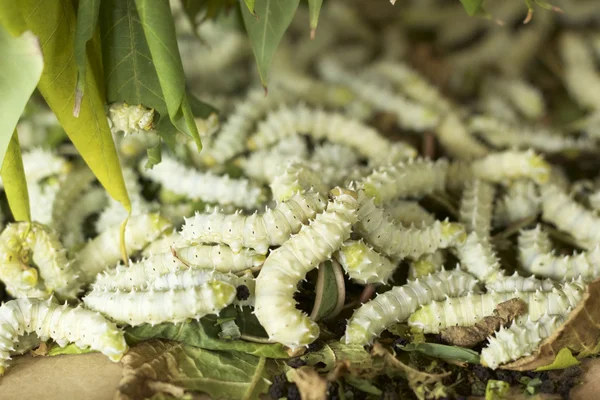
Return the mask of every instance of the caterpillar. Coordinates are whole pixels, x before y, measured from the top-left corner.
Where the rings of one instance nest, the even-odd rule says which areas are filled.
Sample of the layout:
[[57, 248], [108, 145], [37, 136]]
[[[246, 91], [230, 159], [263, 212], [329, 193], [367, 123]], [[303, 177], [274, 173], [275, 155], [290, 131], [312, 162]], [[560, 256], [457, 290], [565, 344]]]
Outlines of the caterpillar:
[[[51, 177], [62, 176], [66, 175], [70, 170], [72, 166], [67, 160], [57, 155], [50, 151], [40, 148], [34, 148], [22, 154], [23, 167], [27, 182], [28, 185], [39, 184]], [[0, 188], [5, 187], [0, 177]]]
[[441, 271], [443, 268], [445, 260], [446, 260], [445, 255], [442, 251], [437, 251], [431, 254], [426, 254], [413, 261], [410, 262], [409, 266], [408, 275], [408, 279], [413, 280], [424, 277], [431, 274]]
[[496, 255], [492, 246], [488, 238], [482, 238], [474, 232], [467, 236], [467, 239], [456, 247], [456, 252], [461, 262], [461, 267], [465, 270], [472, 274], [480, 280], [486, 283], [495, 281], [503, 276], [503, 271], [501, 268], [500, 261]]
[[83, 299], [84, 304], [89, 308], [102, 313], [115, 322], [134, 326], [146, 323], [153, 325], [165, 322], [180, 323], [193, 318], [198, 319], [209, 314], [217, 314], [224, 308], [233, 302], [236, 295], [236, 288], [229, 283], [218, 280], [210, 280], [198, 286], [161, 291], [151, 288], [146, 291], [138, 291], [134, 288], [130, 291], [122, 291], [94, 290], [87, 294]]
[[562, 190], [555, 185], [550, 184], [541, 187], [541, 191], [542, 219], [553, 224], [559, 229], [571, 234], [578, 244], [587, 249], [593, 248], [600, 243], [600, 218], [573, 200]]
[[27, 189], [29, 197], [31, 216], [31, 220], [51, 227], [53, 223], [53, 207], [58, 193], [61, 189], [62, 180], [51, 179], [39, 184], [27, 182]]
[[524, 267], [532, 265], [536, 258], [541, 255], [552, 252], [553, 246], [547, 233], [543, 231], [539, 223], [534, 229], [525, 229], [521, 230], [518, 239], [519, 260], [522, 267]]
[[398, 200], [386, 205], [385, 210], [395, 222], [405, 226], [409, 226], [413, 225], [417, 226], [434, 224], [436, 219], [434, 215], [429, 212], [415, 201], [403, 200]]
[[481, 158], [488, 154], [489, 150], [486, 146], [475, 139], [468, 131], [466, 126], [457, 112], [449, 112], [440, 122], [436, 130], [438, 140], [446, 152], [455, 159], [467, 161]]
[[[120, 236], [120, 226], [116, 225], [104, 231], [90, 241], [75, 254], [75, 264], [81, 272], [81, 280], [85, 283], [89, 283], [93, 281], [98, 273], [104, 271], [107, 267], [115, 265], [121, 259]], [[127, 254], [131, 254], [140, 250], [158, 237], [164, 232], [171, 228], [170, 223], [158, 214], [151, 213], [132, 216], [129, 220], [125, 232], [125, 241]]]
[[286, 201], [293, 197], [294, 193], [304, 192], [308, 190], [312, 190], [318, 193], [322, 193], [327, 192], [328, 188], [322, 180], [320, 175], [308, 165], [304, 163], [290, 162], [284, 168], [281, 172], [276, 174], [270, 184], [271, 191], [273, 195], [274, 200], [279, 201]]
[[559, 39], [559, 51], [564, 62], [564, 83], [571, 97], [582, 107], [593, 110], [597, 110], [600, 103], [600, 75], [595, 68], [595, 64], [591, 50], [580, 35], [573, 33], [563, 33]]
[[9, 354], [19, 336], [30, 333], [34, 333], [43, 341], [52, 339], [62, 347], [71, 342], [80, 347], [89, 347], [102, 353], [115, 362], [119, 361], [128, 348], [122, 331], [98, 313], [83, 308], [57, 304], [52, 298], [45, 300], [22, 298], [9, 301], [0, 306], [0, 374], [4, 373], [10, 358]]
[[559, 315], [543, 315], [539, 319], [535, 320], [526, 315], [517, 319], [508, 328], [502, 327], [495, 334], [495, 336], [489, 338], [489, 343], [481, 352], [481, 364], [491, 369], [495, 369], [502, 364], [518, 359], [521, 357], [529, 355], [537, 349], [542, 340], [552, 335], [564, 323], [564, 318]]
[[64, 180], [61, 185], [60, 189], [57, 193], [52, 206], [52, 228], [56, 230], [59, 235], [63, 235], [66, 231], [66, 224], [65, 217], [78, 199], [90, 186], [94, 182], [95, 177], [91, 170], [86, 167], [72, 170]]
[[407, 228], [396, 225], [385, 213], [383, 209], [375, 205], [373, 199], [367, 196], [361, 191], [359, 197], [358, 222], [355, 227], [355, 232], [376, 250], [394, 259], [400, 259], [408, 257], [415, 259], [424, 254], [428, 254], [464, 241], [466, 235], [464, 227], [460, 224], [436, 221], [433, 225], [420, 228], [411, 227]]
[[436, 300], [440, 300], [448, 296], [454, 297], [463, 296], [477, 290], [477, 280], [470, 275], [459, 270], [449, 271], [444, 270], [410, 282], [402, 286], [395, 286], [390, 290], [382, 294], [364, 304], [356, 310], [348, 322], [345, 335], [341, 340], [348, 344], [357, 344], [364, 345], [369, 343], [385, 329], [395, 323], [405, 321], [420, 305], [424, 305]]
[[32, 332], [18, 337], [16, 341], [14, 341], [12, 345], [14, 349], [10, 351], [10, 355], [21, 355], [26, 353], [30, 350], [40, 345], [41, 341], [37, 335]]
[[[381, 154], [388, 154], [390, 142], [380, 135], [378, 131], [367, 125], [342, 114], [312, 109], [301, 103], [291, 108], [284, 106], [278, 110], [269, 114], [267, 118], [258, 125], [256, 132], [248, 140], [247, 146], [251, 150], [261, 149], [272, 145], [285, 137], [299, 133], [309, 134], [314, 140], [326, 139], [332, 142], [346, 145], [354, 149], [362, 156], [376, 162], [381, 158]], [[400, 161], [405, 159], [414, 158], [417, 154], [415, 149], [397, 142], [394, 147], [397, 160], [391, 160], [386, 156], [386, 162]]]
[[494, 116], [497, 120], [516, 124], [520, 121], [520, 117], [507, 99], [495, 91], [488, 89], [485, 81], [484, 80], [483, 88], [483, 92], [481, 95], [482, 113], [487, 116]]
[[493, 89], [505, 97], [510, 104], [522, 115], [527, 119], [532, 120], [536, 120], [543, 116], [545, 112], [545, 104], [542, 94], [539, 89], [522, 79], [517, 78], [495, 77], [491, 79]]
[[360, 155], [352, 147], [337, 143], [325, 142], [315, 146], [311, 158], [311, 163], [314, 163], [318, 165], [330, 165], [342, 169], [349, 168], [354, 166], [360, 162]]
[[349, 276], [354, 280], [364, 284], [375, 283], [387, 283], [395, 271], [397, 264], [380, 254], [361, 240], [357, 241], [351, 240], [347, 240], [342, 246], [334, 255], [335, 259], [339, 262]]
[[[9, 224], [0, 235], [0, 242], [3, 248], [3, 259], [0, 268], [0, 276], [7, 286], [7, 290], [15, 297], [31, 297], [46, 298], [53, 292], [62, 299], [76, 299], [79, 289], [77, 281], [79, 271], [67, 259], [66, 251], [59, 240], [55, 232], [46, 226], [35, 222], [29, 223], [21, 222]], [[37, 267], [29, 266], [30, 262]]]
[[358, 188], [363, 190], [366, 195], [374, 198], [376, 205], [385, 204], [399, 197], [419, 197], [437, 191], [443, 191], [446, 183], [446, 175], [448, 164], [446, 160], [439, 160], [435, 162], [422, 159], [412, 159], [399, 165], [384, 166], [377, 169], [357, 183]]
[[235, 253], [244, 247], [254, 249], [261, 254], [266, 254], [269, 247], [283, 244], [293, 234], [297, 233], [303, 225], [313, 218], [325, 208], [326, 202], [321, 194], [309, 192], [296, 194], [289, 200], [278, 204], [274, 209], [268, 209], [262, 214], [255, 213], [248, 216], [238, 213], [227, 215], [215, 211], [211, 214], [197, 214], [193, 217], [187, 218], [181, 230], [181, 234], [188, 243], [223, 243], [229, 245]]
[[538, 188], [534, 182], [527, 180], [516, 180], [507, 187], [505, 192], [496, 203], [494, 220], [497, 225], [506, 226], [525, 218], [535, 216], [541, 212], [541, 200]]
[[489, 154], [483, 158], [472, 161], [471, 168], [475, 177], [489, 182], [498, 183], [504, 183], [508, 181], [523, 178], [528, 178], [539, 184], [543, 184], [549, 181], [551, 167], [543, 158], [535, 153], [531, 150], [521, 151], [508, 150]]
[[503, 276], [491, 282], [486, 283], [486, 289], [491, 292], [499, 292], [497, 293], [518, 291], [520, 292], [549, 291], [558, 286], [558, 283], [549, 279], [540, 280], [532, 276], [526, 277], [521, 276], [516, 272], [510, 276]]
[[233, 179], [226, 176], [221, 176], [208, 172], [202, 172], [186, 167], [171, 157], [163, 156], [161, 163], [150, 169], [144, 169], [145, 160], [143, 160], [140, 169], [143, 176], [160, 184], [164, 188], [174, 193], [185, 196], [191, 199], [198, 199], [206, 202], [227, 205], [229, 204], [247, 209], [254, 209], [264, 201], [264, 195], [260, 188], [246, 179]]
[[475, 232], [481, 238], [488, 238], [490, 233], [495, 192], [495, 188], [491, 184], [477, 180], [474, 180], [466, 185], [462, 195], [459, 211], [459, 221], [464, 224], [468, 232]]
[[143, 105], [129, 105], [126, 103], [112, 103], [108, 109], [108, 119], [111, 130], [116, 133], [122, 131], [125, 135], [143, 131], [147, 131], [153, 128], [154, 113], [154, 109], [144, 107]]
[[308, 345], [319, 336], [319, 326], [294, 306], [293, 296], [297, 284], [307, 273], [332, 256], [350, 236], [352, 226], [356, 221], [357, 198], [355, 192], [336, 187], [330, 193], [332, 199], [323, 213], [317, 215], [310, 225], [302, 227], [298, 233], [269, 254], [256, 280], [255, 314], [271, 339], [292, 348]]
[[529, 315], [535, 322], [545, 314], [565, 314], [569, 308], [574, 308], [583, 297], [584, 285], [580, 282], [575, 282], [563, 284], [560, 289], [555, 288], [547, 292], [519, 292], [491, 293], [480, 295], [469, 294], [463, 297], [455, 298], [449, 298], [443, 301], [435, 301], [422, 307], [413, 313], [408, 320], [410, 326], [421, 330], [425, 333], [438, 333], [443, 329], [449, 326], [468, 326], [473, 325], [482, 318], [492, 314], [497, 304], [513, 298], [521, 298], [527, 303]]
[[[105, 207], [108, 201], [106, 191], [102, 188], [92, 188], [80, 197], [78, 202], [74, 204], [66, 218], [65, 225], [65, 232], [62, 237], [62, 241], [65, 247], [71, 249], [85, 242], [83, 230], [83, 226], [87, 217], [100, 211]], [[126, 215], [122, 218], [125, 219]], [[131, 199], [131, 191], [130, 196]]]
[[157, 277], [170, 273], [189, 269], [215, 271], [220, 273], [237, 272], [260, 266], [264, 263], [266, 257], [246, 248], [235, 254], [227, 245], [197, 245], [174, 249], [165, 253], [156, 254], [127, 266], [119, 265], [114, 269], [108, 270], [97, 275], [94, 286], [101, 289], [116, 290], [128, 290], [132, 288], [142, 288]]

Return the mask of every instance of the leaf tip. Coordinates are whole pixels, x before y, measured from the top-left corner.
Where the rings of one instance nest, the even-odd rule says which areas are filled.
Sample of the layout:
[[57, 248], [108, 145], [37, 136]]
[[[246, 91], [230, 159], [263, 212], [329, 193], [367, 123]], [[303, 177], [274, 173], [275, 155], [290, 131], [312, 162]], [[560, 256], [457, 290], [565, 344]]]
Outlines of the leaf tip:
[[523, 22], [523, 24], [527, 24], [532, 20], [533, 16], [533, 9], [529, 9], [527, 13], [527, 15]]
[[396, 0], [390, 0], [390, 2], [393, 6], [394, 4], [395, 6]]
[[316, 33], [316, 26], [315, 28], [311, 28], [310, 35], [310, 39], [313, 40], [315, 39]]
[[80, 113], [81, 105], [83, 94], [83, 90], [82, 90], [78, 87], [76, 90], [73, 111], [73, 117], [78, 118]]

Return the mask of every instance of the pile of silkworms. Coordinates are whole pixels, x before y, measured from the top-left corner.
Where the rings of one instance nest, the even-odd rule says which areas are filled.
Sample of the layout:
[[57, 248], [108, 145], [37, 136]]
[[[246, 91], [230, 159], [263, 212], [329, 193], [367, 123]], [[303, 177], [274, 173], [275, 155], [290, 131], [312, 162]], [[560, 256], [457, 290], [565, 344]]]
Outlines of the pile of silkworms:
[[[563, 70], [560, 78], [569, 96], [585, 112], [582, 120], [567, 127], [541, 123], [548, 107], [543, 93], [521, 74], [531, 55], [511, 52], [496, 75], [489, 71], [475, 100], [465, 104], [440, 89], [403, 58], [406, 51], [390, 40], [373, 61], [371, 31], [338, 2], [327, 2], [318, 33], [321, 42], [282, 43], [273, 65], [268, 95], [247, 74], [248, 45], [239, 34], [209, 21], [200, 27], [207, 42], [219, 42], [207, 58], [180, 42], [186, 68], [197, 67], [192, 78], [215, 85], [213, 99], [222, 114], [196, 120], [205, 146], [199, 154], [190, 139], [180, 134], [173, 148], [164, 148], [161, 163], [147, 170], [146, 149], [159, 143], [153, 111], [140, 105], [112, 104], [107, 110], [134, 210], [124, 234], [129, 263], [123, 263], [118, 232], [128, 213], [101, 188], [90, 171], [67, 145], [48, 147], [40, 137], [57, 123], [40, 118], [21, 121], [24, 163], [34, 223], [8, 223], [0, 235], [0, 279], [13, 299], [0, 306], [0, 370], [4, 370], [11, 355], [22, 353], [46, 340], [92, 348], [117, 361], [127, 350], [122, 328], [141, 324], [178, 323], [218, 313], [229, 305], [251, 308], [271, 340], [294, 349], [312, 344], [320, 335], [320, 323], [296, 307], [295, 294], [308, 274], [328, 262], [344, 271], [346, 282], [375, 288], [379, 295], [361, 304], [355, 304], [341, 341], [350, 344], [370, 344], [390, 326], [401, 322], [425, 333], [437, 333], [448, 326], [469, 326], [493, 312], [498, 304], [516, 297], [528, 303], [528, 312], [491, 336], [481, 353], [481, 363], [492, 368], [535, 352], [541, 341], [558, 329], [581, 300], [589, 282], [600, 276], [600, 183], [596, 180], [573, 180], [552, 156], [597, 151], [600, 116], [599, 35], [565, 31], [558, 35], [557, 50]], [[456, 68], [492, 59], [488, 44], [470, 52], [454, 52], [448, 57]], [[516, 225], [522, 228], [509, 239], [516, 256], [511, 264], [500, 257], [496, 233]], [[549, 21], [541, 14], [533, 32], [521, 45], [546, 40]], [[348, 25], [363, 45], [332, 52]], [[376, 124], [380, 115], [391, 116], [401, 140], [394, 140]], [[562, 255], [550, 238], [558, 232], [580, 251]], [[436, 154], [421, 154], [413, 144], [428, 136], [439, 147]], [[446, 216], [431, 207], [431, 199], [444, 199]], [[506, 41], [499, 30], [488, 35], [490, 44]], [[449, 33], [440, 20], [422, 22]], [[481, 27], [482, 21], [474, 18], [469, 29]]]

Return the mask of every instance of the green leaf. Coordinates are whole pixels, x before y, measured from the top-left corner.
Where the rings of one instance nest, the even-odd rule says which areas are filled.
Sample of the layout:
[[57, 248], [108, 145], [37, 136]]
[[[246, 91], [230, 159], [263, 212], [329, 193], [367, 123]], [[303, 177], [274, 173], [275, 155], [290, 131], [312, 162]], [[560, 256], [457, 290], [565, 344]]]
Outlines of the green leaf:
[[268, 73], [273, 56], [284, 34], [291, 22], [298, 6], [300, 0], [287, 0], [283, 1], [275, 0], [256, 0], [254, 9], [258, 19], [245, 7], [241, 7], [245, 26], [252, 46], [262, 84], [266, 91]]
[[254, 10], [255, 6], [255, 0], [244, 0], [244, 2], [246, 5], [250, 13], [254, 15], [255, 14]]
[[193, 138], [200, 152], [202, 146], [200, 138], [193, 116], [190, 104], [185, 91], [185, 79], [183, 67], [178, 48], [175, 28], [170, 6], [168, 0], [135, 0], [136, 6], [147, 42], [158, 77], [171, 122], [182, 132]]
[[363, 392], [379, 396], [382, 394], [382, 391], [371, 383], [369, 380], [355, 377], [351, 375], [344, 376], [344, 381], [350, 385], [358, 389]]
[[[331, 314], [335, 310], [338, 303], [338, 281], [331, 261], [327, 261], [321, 265], [318, 272], [319, 272], [315, 291], [316, 295], [314, 307], [310, 318], [317, 321]], [[343, 277], [341, 282], [343, 285]]]
[[10, 208], [14, 218], [17, 221], [30, 221], [31, 218], [28, 191], [26, 182], [26, 178], [18, 138], [17, 131], [15, 130], [10, 141], [9, 145], [0, 170], [0, 173]]
[[318, 23], [319, 16], [323, 0], [308, 0], [309, 12], [310, 28], [311, 30], [310, 35], [311, 39], [315, 39], [315, 34]]
[[123, 359], [123, 375], [116, 398], [151, 398], [155, 392], [166, 392], [179, 398], [189, 391], [206, 393], [213, 399], [259, 399], [261, 393], [266, 393], [269, 385], [268, 381], [271, 361], [267, 362], [265, 358], [237, 352], [222, 352], [203, 349], [174, 342], [163, 342], [155, 340], [142, 343], [132, 348]]
[[307, 365], [315, 367], [318, 372], [328, 372], [332, 370], [338, 361], [349, 361], [352, 365], [353, 371], [358, 373], [375, 375], [380, 372], [384, 365], [383, 361], [377, 357], [373, 357], [365, 350], [364, 346], [355, 344], [345, 344], [335, 340], [325, 344], [319, 351], [307, 353], [299, 358], [307, 363]]
[[474, 16], [475, 15], [482, 10], [482, 6], [483, 0], [460, 0], [463, 6], [467, 12], [470, 16]]
[[162, 154], [162, 141], [159, 140], [159, 143], [154, 146], [147, 149], [147, 153], [148, 159], [144, 167], [147, 169], [152, 169], [153, 167], [161, 162]]
[[399, 348], [406, 352], [417, 351], [432, 357], [449, 360], [478, 364], [480, 363], [479, 354], [472, 350], [462, 347], [445, 345], [433, 343], [410, 343]]
[[100, 0], [83, 0], [78, 3], [76, 33], [74, 46], [75, 50], [75, 57], [78, 69], [75, 102], [73, 114], [78, 117], [82, 98], [85, 92], [87, 49], [87, 43], [92, 39], [97, 25], [100, 6]]
[[3, 159], [16, 126], [20, 117], [23, 112], [28, 101], [36, 87], [40, 79], [44, 65], [42, 53], [39, 42], [35, 35], [30, 32], [24, 32], [20, 37], [14, 37], [0, 24], [0, 51], [2, 55], [0, 59], [0, 111], [0, 165], [4, 164]]
[[64, 347], [60, 347], [59, 345], [55, 344], [50, 348], [47, 355], [49, 356], [53, 356], [69, 354], [85, 354], [93, 352], [97, 352], [89, 348], [81, 348], [72, 343]]
[[560, 350], [551, 364], [537, 368], [535, 371], [544, 371], [560, 369], [565, 369], [580, 363], [572, 354], [569, 348], [565, 347]]
[[[220, 326], [216, 322], [216, 316], [207, 316], [198, 321], [189, 322], [176, 325], [168, 323], [156, 325], [153, 327], [149, 325], [143, 325], [127, 328], [126, 333], [127, 343], [134, 344], [144, 340], [155, 338], [174, 340], [189, 345], [211, 350], [236, 351], [263, 357], [276, 358], [290, 358], [282, 345], [278, 344], [266, 344], [243, 341], [244, 340], [223, 340], [218, 337], [221, 330]], [[240, 330], [244, 331], [240, 325]]]
[[488, 380], [486, 388], [485, 396], [485, 400], [496, 400], [505, 398], [508, 393], [510, 389], [510, 384], [507, 382], [496, 380]]
[[[131, 205], [123, 179], [120, 164], [104, 110], [105, 100], [93, 74], [86, 74], [85, 96], [82, 101], [79, 117], [74, 117], [69, 106], [75, 98], [77, 76], [77, 67], [74, 56], [74, 43], [76, 20], [71, 0], [24, 0], [16, 2], [5, 2], [16, 8], [26, 22], [26, 28], [32, 31], [39, 39], [44, 57], [44, 69], [38, 87], [41, 93], [80, 154], [110, 195], [124, 206], [126, 210], [131, 211]], [[88, 59], [87, 66], [88, 70], [92, 69]]]

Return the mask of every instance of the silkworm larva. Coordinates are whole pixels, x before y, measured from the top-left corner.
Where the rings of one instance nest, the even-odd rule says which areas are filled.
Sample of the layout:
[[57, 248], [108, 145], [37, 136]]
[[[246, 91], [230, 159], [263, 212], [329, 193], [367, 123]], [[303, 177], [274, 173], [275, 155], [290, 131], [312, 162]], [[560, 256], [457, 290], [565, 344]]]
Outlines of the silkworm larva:
[[247, 209], [254, 209], [263, 202], [263, 194], [260, 188], [246, 179], [233, 179], [226, 176], [221, 176], [208, 172], [203, 172], [184, 166], [172, 158], [163, 156], [161, 163], [148, 170], [141, 167], [140, 170], [144, 176], [162, 185], [162, 187], [174, 193], [186, 196], [191, 199], [198, 199], [206, 202], [226, 205], [230, 204]]
[[533, 276], [525, 277], [519, 275], [516, 271], [512, 276], [503, 276], [491, 282], [486, 283], [486, 290], [494, 292], [511, 292], [518, 291], [522, 292], [543, 291], [549, 291], [558, 286], [558, 283], [550, 279], [543, 279], [545, 280], [538, 279]]
[[154, 110], [143, 106], [144, 105], [129, 105], [125, 103], [114, 103], [109, 106], [108, 113], [108, 118], [112, 132], [116, 132], [123, 131], [126, 135], [138, 132], [141, 130], [146, 131], [150, 130], [152, 128], [154, 116]]
[[474, 175], [478, 178], [487, 181], [497, 183], [502, 183], [521, 178], [528, 178], [540, 184], [543, 184], [549, 181], [551, 167], [542, 157], [536, 154], [532, 150], [522, 151], [514, 151], [510, 150], [501, 152], [492, 153], [480, 159], [473, 161], [471, 167]]
[[270, 187], [274, 198], [277, 202], [290, 200], [295, 194], [312, 190], [318, 193], [326, 193], [328, 188], [322, 180], [320, 175], [307, 164], [299, 162], [291, 162], [286, 164], [281, 172], [276, 174], [270, 183]]
[[498, 304], [513, 298], [520, 298], [528, 304], [528, 312], [532, 320], [536, 321], [546, 314], [564, 314], [570, 308], [574, 308], [582, 298], [584, 290], [584, 286], [581, 282], [565, 283], [560, 289], [555, 288], [547, 292], [529, 292], [491, 293], [480, 295], [469, 294], [463, 297], [455, 298], [449, 298], [443, 301], [436, 301], [422, 307], [410, 316], [408, 321], [410, 326], [421, 329], [426, 333], [438, 333], [443, 329], [449, 326], [472, 326], [483, 317], [491, 315]]
[[397, 264], [380, 254], [362, 241], [349, 240], [344, 242], [342, 246], [334, 255], [346, 272], [353, 280], [366, 284], [371, 283], [387, 283], [395, 271]]
[[256, 291], [255, 314], [271, 339], [293, 348], [307, 345], [315, 340], [319, 334], [319, 326], [309, 319], [307, 315], [296, 309], [293, 297], [297, 284], [311, 270], [317, 267], [322, 262], [332, 257], [333, 252], [339, 249], [344, 241], [349, 238], [352, 226], [356, 221], [356, 210], [358, 205], [355, 192], [335, 187], [330, 193], [333, 199], [328, 203], [326, 211], [318, 215], [308, 226], [304, 226], [297, 235], [293, 236], [280, 247], [269, 254], [256, 280]]
[[74, 170], [66, 176], [57, 193], [52, 206], [52, 227], [60, 236], [66, 232], [66, 216], [73, 205], [92, 183], [95, 179], [91, 170], [86, 167]]
[[544, 99], [540, 90], [522, 79], [516, 78], [493, 78], [494, 88], [498, 90], [524, 117], [530, 120], [536, 120], [543, 116], [545, 109]]
[[468, 232], [475, 232], [481, 238], [488, 238], [490, 233], [495, 192], [494, 186], [488, 183], [477, 180], [474, 180], [466, 185], [462, 195], [459, 212], [459, 221], [465, 225]]
[[408, 273], [408, 279], [413, 280], [424, 277], [430, 274], [433, 274], [442, 270], [446, 259], [444, 252], [440, 251], [437, 251], [431, 254], [426, 254], [413, 261], [410, 262]]
[[492, 282], [503, 276], [503, 271], [501, 268], [500, 261], [496, 255], [492, 246], [488, 238], [482, 238], [474, 232], [469, 234], [466, 240], [456, 247], [456, 252], [461, 263], [462, 268], [472, 274], [484, 283]]
[[[83, 231], [85, 221], [87, 217], [100, 211], [105, 207], [108, 201], [106, 191], [102, 188], [92, 188], [81, 196], [78, 201], [74, 204], [66, 217], [65, 232], [62, 237], [62, 241], [66, 248], [72, 249], [76, 246], [84, 243], [85, 239]], [[125, 215], [123, 219], [127, 216]]]
[[581, 35], [571, 32], [561, 34], [559, 41], [559, 47], [562, 58], [565, 64], [564, 77], [564, 82], [567, 89], [572, 98], [583, 107], [593, 110], [597, 110], [600, 103], [600, 75], [596, 69], [593, 55], [591, 50]]
[[55, 303], [53, 299], [41, 300], [22, 298], [9, 301], [0, 306], [0, 374], [4, 374], [8, 359], [10, 360], [9, 352], [13, 347], [13, 343], [22, 335], [35, 332], [43, 342], [51, 338], [62, 347], [71, 342], [80, 347], [88, 347], [101, 352], [115, 362], [119, 361], [128, 348], [122, 331], [98, 313], [79, 307], [72, 307]]
[[564, 322], [564, 318], [559, 315], [545, 315], [534, 321], [526, 315], [514, 321], [509, 328], [502, 327], [497, 331], [493, 337], [488, 338], [489, 342], [487, 346], [481, 351], [481, 364], [491, 369], [495, 369], [500, 365], [529, 355], [535, 351], [543, 340], [553, 334]]
[[542, 230], [539, 223], [534, 229], [523, 229], [520, 233], [518, 239], [519, 260], [522, 266], [527, 266], [532, 264], [539, 255], [552, 252], [553, 246], [547, 233]]
[[389, 214], [394, 221], [405, 226], [416, 225], [414, 226], [430, 225], [434, 224], [436, 219], [435, 216], [428, 211], [417, 202], [408, 200], [397, 200], [385, 206], [385, 211]]
[[443, 191], [446, 183], [446, 176], [448, 164], [447, 160], [439, 160], [435, 162], [422, 159], [418, 159], [405, 162], [398, 165], [384, 166], [377, 169], [363, 179], [358, 182], [358, 188], [363, 189], [365, 194], [374, 198], [376, 205], [387, 203], [397, 198], [408, 197], [419, 197], [437, 191]]
[[402, 286], [397, 286], [369, 301], [356, 310], [348, 323], [343, 341], [349, 344], [368, 344], [385, 329], [395, 323], [405, 321], [420, 305], [424, 305], [436, 300], [440, 300], [447, 296], [463, 296], [475, 290], [478, 282], [472, 276], [459, 270], [449, 271], [444, 270], [410, 282]]
[[488, 154], [489, 150], [486, 146], [478, 141], [468, 132], [467, 128], [457, 112], [449, 112], [443, 119], [436, 130], [437, 136], [443, 148], [449, 155], [458, 160], [469, 160], [478, 159]]
[[[121, 258], [120, 235], [120, 226], [116, 225], [101, 233], [97, 237], [90, 241], [75, 254], [75, 262], [82, 274], [81, 278], [83, 282], [91, 282], [95, 279], [96, 275], [107, 268], [117, 264]], [[126, 251], [130, 255], [140, 250], [154, 240], [171, 227], [170, 223], [158, 214], [141, 214], [143, 215], [133, 216], [129, 219], [125, 232], [125, 237]]]
[[255, 213], [248, 216], [237, 213], [228, 215], [216, 212], [209, 214], [197, 214], [193, 217], [186, 219], [181, 231], [183, 238], [190, 243], [227, 243], [235, 253], [244, 247], [253, 249], [262, 254], [266, 254], [269, 247], [283, 244], [293, 234], [298, 232], [302, 226], [325, 208], [326, 202], [322, 195], [315, 193], [308, 192], [306, 193], [298, 193], [289, 200], [278, 204], [274, 209], [268, 209], [262, 214]]
[[358, 164], [360, 157], [356, 150], [349, 146], [337, 143], [326, 142], [315, 146], [311, 159], [311, 163], [315, 163], [319, 165], [329, 165], [337, 167], [341, 169], [349, 168]]
[[494, 219], [496, 224], [504, 226], [509, 225], [525, 218], [535, 216], [541, 212], [541, 200], [538, 187], [534, 182], [527, 180], [518, 180], [513, 182], [507, 187], [505, 192], [496, 203]]

